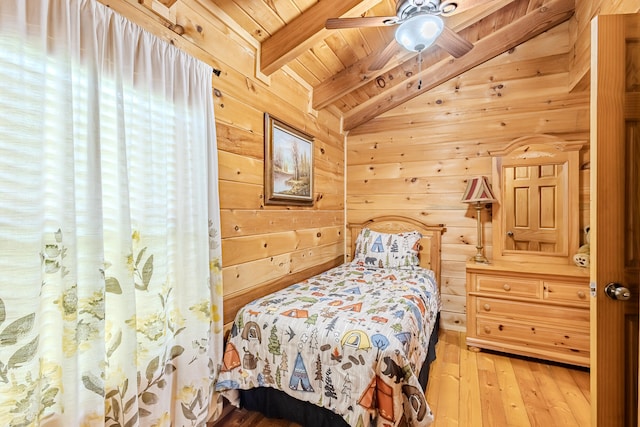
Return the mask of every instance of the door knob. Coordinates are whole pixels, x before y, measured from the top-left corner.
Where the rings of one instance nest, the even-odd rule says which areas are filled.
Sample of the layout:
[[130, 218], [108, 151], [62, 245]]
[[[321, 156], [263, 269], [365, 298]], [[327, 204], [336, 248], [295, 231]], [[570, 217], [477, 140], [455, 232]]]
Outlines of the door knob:
[[605, 292], [611, 299], [625, 301], [630, 299], [631, 295], [629, 289], [618, 283], [613, 282], [608, 284], [605, 288]]

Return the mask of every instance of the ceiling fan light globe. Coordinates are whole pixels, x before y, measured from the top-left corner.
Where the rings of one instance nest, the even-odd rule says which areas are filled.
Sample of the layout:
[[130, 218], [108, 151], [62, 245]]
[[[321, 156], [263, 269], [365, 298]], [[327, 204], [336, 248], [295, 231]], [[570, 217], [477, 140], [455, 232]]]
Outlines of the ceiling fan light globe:
[[437, 38], [442, 32], [444, 27], [444, 23], [440, 17], [434, 15], [424, 14], [420, 14], [412, 17], [401, 23], [398, 27], [395, 33], [395, 40], [406, 49], [412, 51], [419, 52], [432, 45]]

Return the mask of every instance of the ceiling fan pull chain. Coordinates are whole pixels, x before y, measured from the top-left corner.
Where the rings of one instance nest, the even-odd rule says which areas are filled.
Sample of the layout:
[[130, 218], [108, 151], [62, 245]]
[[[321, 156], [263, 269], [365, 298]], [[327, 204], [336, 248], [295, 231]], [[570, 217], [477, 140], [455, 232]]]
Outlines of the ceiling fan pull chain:
[[[419, 67], [418, 75], [420, 76], [422, 68], [422, 51], [417, 52], [419, 53], [418, 57]], [[418, 84], [418, 90], [421, 90], [422, 82], [422, 78], [420, 77]]]

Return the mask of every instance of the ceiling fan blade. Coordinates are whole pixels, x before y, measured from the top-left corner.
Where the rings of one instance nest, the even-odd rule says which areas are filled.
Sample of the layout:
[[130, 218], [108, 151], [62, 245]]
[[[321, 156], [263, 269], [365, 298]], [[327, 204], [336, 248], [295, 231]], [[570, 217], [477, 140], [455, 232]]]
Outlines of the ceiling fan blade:
[[445, 26], [443, 31], [437, 39], [436, 44], [451, 54], [453, 57], [458, 58], [470, 51], [475, 46], [452, 30]]
[[338, 18], [331, 18], [326, 21], [325, 28], [328, 29], [339, 29], [365, 27], [373, 27], [390, 25], [394, 25], [398, 23], [398, 16], [372, 16], [370, 17]]
[[395, 55], [400, 51], [404, 50], [395, 40], [391, 40], [387, 46], [378, 54], [373, 62], [369, 65], [368, 70], [371, 71], [376, 71], [382, 69], [391, 59]]

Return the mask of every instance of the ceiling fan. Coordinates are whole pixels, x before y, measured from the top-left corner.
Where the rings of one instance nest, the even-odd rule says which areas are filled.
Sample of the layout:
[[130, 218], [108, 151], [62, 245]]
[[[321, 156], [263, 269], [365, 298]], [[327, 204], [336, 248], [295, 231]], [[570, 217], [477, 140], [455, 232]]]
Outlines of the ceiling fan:
[[[398, 25], [395, 34], [395, 41], [409, 51], [420, 52], [435, 43], [456, 58], [461, 57], [473, 48], [473, 44], [463, 38], [445, 25], [441, 17], [450, 15], [458, 9], [458, 3], [449, 1], [431, 0], [398, 0], [396, 8], [396, 16], [380, 16], [345, 18], [331, 18], [326, 21], [325, 28], [330, 29], [339, 29]], [[375, 70], [382, 68], [392, 57], [396, 48], [391, 44], [382, 53], [379, 58], [371, 64], [370, 69]]]

